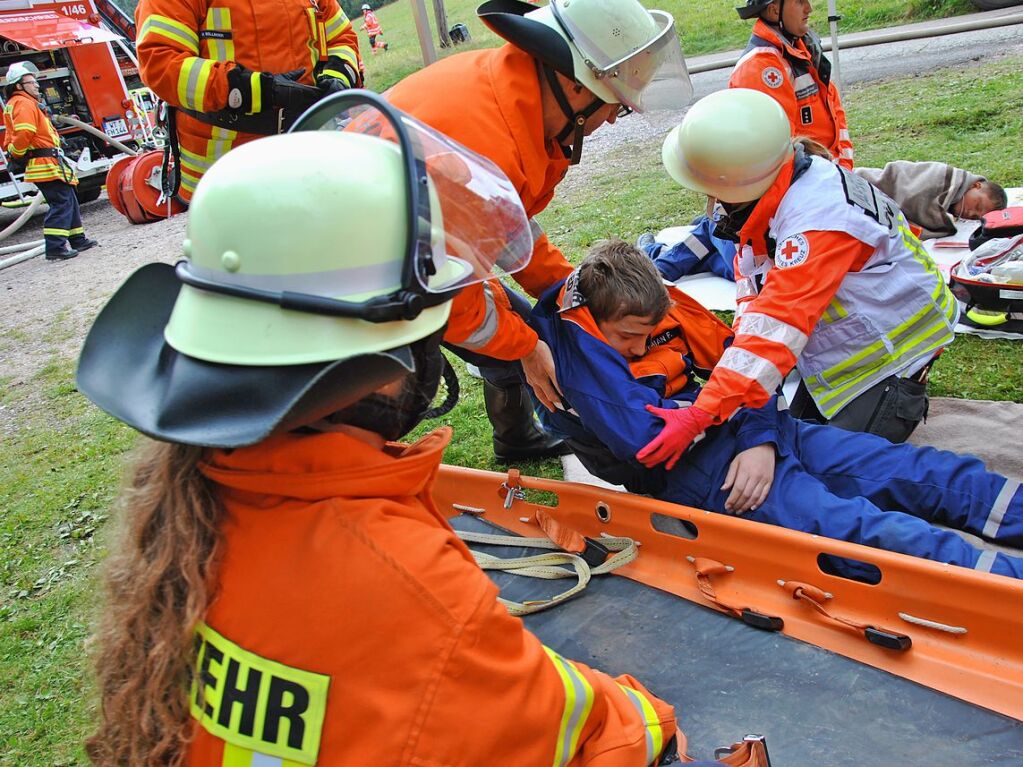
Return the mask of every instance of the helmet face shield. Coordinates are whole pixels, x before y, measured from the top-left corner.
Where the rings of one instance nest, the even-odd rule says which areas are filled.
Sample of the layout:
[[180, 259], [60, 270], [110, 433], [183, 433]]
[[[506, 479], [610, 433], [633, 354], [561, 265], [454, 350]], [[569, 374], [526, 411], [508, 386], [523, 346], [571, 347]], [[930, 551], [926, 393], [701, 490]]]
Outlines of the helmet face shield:
[[301, 116], [290, 132], [310, 130], [355, 132], [399, 143], [408, 174], [407, 204], [415, 222], [411, 227], [403, 277], [403, 288], [430, 294], [444, 294], [487, 279], [520, 271], [530, 260], [533, 244], [531, 230], [517, 190], [494, 163], [390, 106], [375, 94], [347, 90], [321, 102]]
[[[691, 100], [693, 89], [671, 14], [659, 10], [644, 11], [655, 31], [629, 50], [618, 50], [615, 55], [573, 20], [573, 16], [560, 8], [557, 0], [552, 0], [549, 7], [556, 22], [584, 59], [592, 77], [611, 91], [619, 102], [638, 112], [668, 109], [681, 109]], [[605, 33], [610, 22], [603, 21], [593, 30]]]

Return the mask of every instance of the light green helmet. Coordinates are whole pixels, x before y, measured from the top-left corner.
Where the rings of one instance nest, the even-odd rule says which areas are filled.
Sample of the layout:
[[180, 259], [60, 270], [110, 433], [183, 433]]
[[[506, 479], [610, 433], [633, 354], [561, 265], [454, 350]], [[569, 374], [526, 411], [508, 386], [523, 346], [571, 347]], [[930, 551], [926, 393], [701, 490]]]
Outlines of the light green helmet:
[[790, 124], [784, 109], [770, 96], [755, 90], [738, 88], [718, 91], [699, 100], [690, 109], [681, 123], [669, 132], [662, 145], [662, 162], [669, 175], [681, 185], [728, 203], [741, 203], [759, 199], [770, 187], [793, 152]]
[[[400, 199], [405, 178], [398, 145], [353, 132], [310, 132], [271, 137], [237, 147], [212, 166], [197, 187], [192, 203], [184, 249], [192, 274], [220, 283], [281, 292], [313, 294], [356, 303], [397, 291], [401, 286], [408, 229]], [[319, 362], [396, 347], [427, 335], [445, 323], [450, 303], [425, 308], [415, 319], [376, 323], [359, 318], [283, 310], [278, 305], [215, 293], [185, 283], [166, 329], [165, 338], [176, 351], [210, 362], [245, 365], [280, 365]], [[434, 192], [429, 200], [432, 213], [431, 245], [444, 261], [431, 280], [435, 289], [456, 284], [468, 271], [467, 263], [446, 256], [441, 208]]]
[[341, 127], [264, 138], [238, 147], [216, 162], [202, 178], [191, 201], [184, 258], [173, 267], [160, 263], [146, 265], [129, 277], [96, 318], [80, 355], [78, 389], [110, 414], [155, 439], [212, 447], [240, 447], [346, 410], [388, 384], [414, 376], [416, 408], [390, 408], [399, 417], [386, 428], [402, 435], [428, 407], [440, 377], [438, 348], [453, 298], [463, 286], [494, 276], [494, 267], [513, 272], [527, 263], [533, 247], [530, 228], [516, 188], [492, 163], [394, 109], [376, 94], [350, 89], [322, 101], [296, 123]]

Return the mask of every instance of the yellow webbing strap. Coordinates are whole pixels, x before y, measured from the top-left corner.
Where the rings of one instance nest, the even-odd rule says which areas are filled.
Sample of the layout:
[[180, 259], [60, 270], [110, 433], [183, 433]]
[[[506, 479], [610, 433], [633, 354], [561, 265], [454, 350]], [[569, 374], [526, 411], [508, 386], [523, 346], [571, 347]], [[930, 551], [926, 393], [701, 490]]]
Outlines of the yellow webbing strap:
[[[521, 616], [541, 611], [557, 605], [579, 594], [588, 584], [592, 576], [611, 572], [633, 561], [638, 556], [638, 548], [635, 540], [625, 537], [602, 536], [598, 542], [613, 554], [597, 567], [591, 567], [582, 557], [560, 550], [558, 546], [547, 538], [526, 538], [515, 536], [468, 532], [455, 530], [459, 537], [467, 543], [475, 543], [551, 550], [551, 553], [523, 557], [503, 558], [473, 550], [472, 554], [482, 570], [502, 570], [517, 575], [551, 580], [576, 577], [578, 582], [567, 590], [548, 598], [518, 602], [498, 597], [512, 615]], [[564, 565], [570, 565], [573, 570], [565, 569]]]

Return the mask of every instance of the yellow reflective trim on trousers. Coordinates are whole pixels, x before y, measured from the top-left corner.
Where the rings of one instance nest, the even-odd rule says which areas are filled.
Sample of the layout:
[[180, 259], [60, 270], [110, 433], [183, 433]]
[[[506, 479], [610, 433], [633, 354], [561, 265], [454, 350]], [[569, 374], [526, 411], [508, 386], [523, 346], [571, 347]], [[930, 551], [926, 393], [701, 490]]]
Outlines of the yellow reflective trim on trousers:
[[84, 234], [84, 227], [79, 227], [73, 228], [69, 230], [69, 236], [73, 236], [81, 234]]
[[138, 33], [137, 40], [139, 44], [143, 43], [149, 34], [157, 34], [179, 44], [187, 50], [197, 55], [199, 51], [199, 38], [196, 32], [180, 22], [172, 18], [156, 14], [152, 14], [144, 20]]
[[221, 767], [302, 767], [301, 763], [270, 756], [260, 752], [239, 747], [226, 742]]
[[72, 233], [71, 230], [54, 228], [43, 227], [43, 234], [46, 235], [58, 236], [67, 237]]
[[581, 734], [593, 705], [594, 694], [592, 687], [584, 675], [567, 660], [545, 645], [543, 649], [554, 666], [563, 684], [565, 693], [565, 705], [560, 724], [554, 759], [552, 763], [553, 767], [563, 767], [571, 761], [577, 751]]
[[652, 764], [664, 748], [663, 734], [660, 722], [653, 704], [644, 694], [637, 690], [618, 684], [619, 687], [630, 701], [637, 709], [643, 722], [645, 733], [647, 752], [645, 764]]
[[[207, 46], [208, 58], [217, 61], [233, 61], [235, 52], [233, 38], [225, 38], [208, 37], [203, 39]], [[217, 7], [209, 9], [203, 29], [211, 31], [231, 33], [232, 29], [230, 8]]]
[[197, 57], [187, 57], [183, 63], [178, 78], [178, 98], [181, 105], [186, 108], [202, 112], [208, 82], [213, 68], [213, 61]]

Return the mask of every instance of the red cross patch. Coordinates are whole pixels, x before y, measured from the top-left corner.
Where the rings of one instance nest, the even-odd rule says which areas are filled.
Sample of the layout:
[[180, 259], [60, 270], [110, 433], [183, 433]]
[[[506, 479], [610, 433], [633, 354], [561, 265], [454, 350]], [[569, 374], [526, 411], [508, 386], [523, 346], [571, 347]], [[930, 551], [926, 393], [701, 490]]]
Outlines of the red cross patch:
[[808, 241], [803, 235], [798, 234], [784, 240], [777, 248], [775, 256], [775, 263], [780, 268], [786, 268], [800, 265], [807, 259], [810, 250]]
[[776, 89], [782, 85], [784, 79], [780, 70], [774, 67], [768, 67], [762, 71], [762, 80], [769, 88]]

